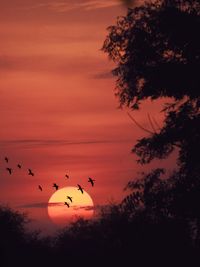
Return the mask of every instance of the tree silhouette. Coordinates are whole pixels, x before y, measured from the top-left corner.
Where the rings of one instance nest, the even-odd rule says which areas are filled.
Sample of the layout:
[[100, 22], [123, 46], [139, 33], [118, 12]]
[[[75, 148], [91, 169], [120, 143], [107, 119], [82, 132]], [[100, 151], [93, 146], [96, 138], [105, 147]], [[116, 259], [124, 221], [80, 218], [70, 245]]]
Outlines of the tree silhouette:
[[172, 97], [176, 100], [181, 100], [184, 96], [188, 96], [194, 100], [199, 97], [198, 85], [200, 81], [199, 72], [199, 53], [200, 41], [198, 37], [199, 29], [199, 11], [200, 13], [199, 1], [181, 0], [158, 0], [133, 9], [129, 9], [128, 13], [126, 17], [119, 17], [116, 25], [108, 28], [109, 34], [104, 43], [103, 50], [108, 53], [109, 57], [117, 63], [117, 67], [113, 71], [117, 78], [117, 95], [119, 96], [121, 104], [127, 104], [134, 108], [138, 108], [140, 101], [147, 98], [156, 99], [163, 96]]
[[166, 102], [162, 110], [165, 114], [165, 119], [163, 125], [158, 132], [152, 132], [146, 137], [140, 139], [132, 150], [139, 157], [138, 162], [142, 164], [148, 164], [154, 159], [163, 159], [169, 156], [176, 148], [178, 152], [177, 167], [171, 176], [166, 175], [164, 170], [158, 169], [144, 175], [142, 179], [130, 182], [127, 187], [133, 192], [124, 199], [122, 207], [131, 214], [135, 216], [140, 212], [144, 212], [148, 218], [152, 218], [156, 221], [161, 221], [163, 218], [187, 223], [184, 232], [192, 230], [191, 237], [198, 244], [200, 227], [200, 166], [199, 162], [200, 140], [200, 97], [199, 93], [200, 79], [200, 41], [199, 37], [200, 21], [200, 5], [198, 0], [157, 0], [129, 10], [125, 17], [118, 17], [116, 25], [108, 27], [109, 33], [103, 45], [103, 50], [118, 65], [112, 72], [117, 77], [116, 84], [116, 94], [119, 98], [121, 107], [126, 105], [132, 109], [139, 109], [141, 102], [147, 99], [155, 100], [165, 96]]
[[[25, 230], [24, 219], [24, 215], [6, 208], [0, 208], [1, 230], [0, 250], [2, 267], [21, 266], [56, 266], [65, 263], [75, 266], [85, 265], [90, 266], [114, 265], [119, 266], [128, 266], [133, 263], [142, 266], [153, 263], [158, 263], [158, 266], [166, 264], [174, 264], [178, 258], [177, 264], [185, 263], [187, 258], [185, 256], [189, 254], [195, 256], [194, 252], [189, 252], [191, 249], [188, 239], [188, 233], [184, 230], [186, 229], [185, 222], [181, 221], [162, 220], [156, 221], [152, 216], [152, 212], [147, 213], [145, 210], [141, 210], [135, 214], [134, 218], [130, 217], [127, 211], [124, 212], [118, 205], [111, 205], [101, 209], [101, 215], [98, 219], [92, 220], [88, 220], [80, 219], [63, 229], [54, 237], [40, 237], [35, 233], [30, 233]], [[151, 203], [151, 200], [146, 199], [146, 203]], [[157, 177], [159, 172], [154, 172]], [[11, 229], [12, 234], [8, 235]], [[189, 264], [193, 264], [190, 259]], [[3, 232], [5, 233], [2, 237]]]
[[49, 266], [54, 266], [53, 252], [51, 249], [51, 241], [49, 237], [41, 238], [39, 236], [39, 232], [28, 232], [26, 228], [27, 223], [30, 221], [27, 216], [28, 215], [13, 210], [6, 206], [0, 206], [0, 251], [1, 265], [2, 267], [21, 266], [42, 266], [46, 264]]

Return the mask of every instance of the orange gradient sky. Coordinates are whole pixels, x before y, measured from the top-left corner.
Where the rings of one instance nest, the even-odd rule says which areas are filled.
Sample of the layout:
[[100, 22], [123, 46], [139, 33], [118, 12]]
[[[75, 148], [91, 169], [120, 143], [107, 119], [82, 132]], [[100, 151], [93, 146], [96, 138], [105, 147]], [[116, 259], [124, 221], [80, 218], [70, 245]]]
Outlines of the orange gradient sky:
[[[115, 23], [117, 16], [125, 14], [125, 8], [119, 5], [119, 1], [95, 0], [60, 1], [38, 0], [14, 0], [0, 2], [1, 16], [0, 41], [0, 111], [1, 115], [0, 126], [0, 146], [1, 150], [0, 177], [0, 202], [22, 210], [28, 211], [38, 226], [48, 218], [45, 204], [53, 193], [52, 183], [56, 182], [60, 187], [82, 184], [92, 198], [95, 205], [103, 205], [112, 200], [119, 201], [124, 197], [123, 189], [128, 181], [137, 176], [137, 172], [141, 170], [141, 166], [137, 166], [135, 156], [131, 154], [131, 150], [137, 139], [145, 134], [132, 123], [125, 110], [118, 109], [118, 101], [114, 95], [115, 81], [109, 73], [113, 66], [104, 53], [100, 50], [106, 35], [106, 28], [110, 25]], [[144, 106], [142, 111], [133, 113], [138, 122], [146, 127], [150, 127], [147, 117], [148, 112], [161, 123], [163, 115], [159, 113], [160, 108], [158, 104], [147, 102]], [[5, 171], [6, 165], [3, 159], [5, 155], [10, 158], [9, 166], [15, 169], [11, 176]], [[95, 188], [91, 188], [87, 181], [88, 176], [96, 178]], [[31, 168], [35, 173], [35, 177], [27, 176], [27, 168]], [[22, 171], [16, 168], [17, 163], [22, 163]], [[42, 184], [43, 192], [38, 191], [38, 184]], [[71, 176], [69, 180], [64, 178], [65, 172]]]
[[[82, 194], [81, 192], [77, 190], [77, 187], [64, 187], [64, 188], [57, 190], [51, 197], [48, 202], [48, 214], [53, 223], [64, 226], [66, 225], [66, 221], [72, 222], [78, 218], [82, 217], [88, 219], [92, 218], [93, 216], [94, 210], [94, 206], [93, 201], [90, 196], [84, 189]], [[71, 200], [67, 199], [67, 196], [71, 197]], [[69, 206], [65, 205], [67, 203]]]

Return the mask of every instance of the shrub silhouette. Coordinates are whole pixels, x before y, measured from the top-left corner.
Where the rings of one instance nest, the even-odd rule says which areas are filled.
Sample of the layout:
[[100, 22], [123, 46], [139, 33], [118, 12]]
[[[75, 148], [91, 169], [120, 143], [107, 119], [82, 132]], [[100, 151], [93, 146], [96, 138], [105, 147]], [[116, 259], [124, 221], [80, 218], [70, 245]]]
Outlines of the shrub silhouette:
[[39, 264], [45, 263], [46, 259], [51, 256], [50, 249], [50, 238], [40, 238], [38, 232], [26, 232], [26, 225], [29, 221], [27, 215], [20, 213], [9, 208], [10, 207], [0, 206], [0, 244], [1, 262], [2, 266], [13, 266], [13, 264], [20, 266], [36, 266]]
[[157, 221], [149, 216], [145, 210], [141, 210], [136, 213], [134, 217], [131, 217], [117, 205], [112, 205], [103, 210], [99, 218], [94, 220], [89, 221], [81, 219], [63, 229], [53, 237], [42, 237], [37, 233], [26, 232], [24, 227], [28, 220], [24, 215], [4, 207], [0, 207], [1, 229], [1, 240], [0, 244], [1, 250], [1, 266], [9, 267], [14, 265], [19, 266], [51, 266], [60, 265], [64, 263], [75, 266], [84, 265], [90, 266], [115, 265], [131, 266], [135, 264], [142, 266], [148, 264], [160, 265], [171, 264], [192, 264], [192, 261], [197, 259], [200, 248], [192, 246], [190, 235], [186, 224], [181, 220], [172, 220], [161, 219]]

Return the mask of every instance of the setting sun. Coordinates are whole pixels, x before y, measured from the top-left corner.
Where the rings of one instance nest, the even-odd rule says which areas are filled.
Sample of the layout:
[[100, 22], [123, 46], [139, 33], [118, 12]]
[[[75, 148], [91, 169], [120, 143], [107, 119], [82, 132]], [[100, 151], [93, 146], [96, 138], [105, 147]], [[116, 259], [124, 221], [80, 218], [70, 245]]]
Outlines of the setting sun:
[[66, 224], [75, 220], [78, 218], [82, 217], [86, 219], [92, 218], [94, 210], [94, 206], [93, 201], [89, 194], [88, 194], [84, 189], [83, 194], [79, 191], [78, 191], [76, 187], [65, 187], [61, 189], [56, 191], [50, 198], [48, 204], [48, 214], [50, 218], [53, 222], [54, 223], [58, 225], [66, 225]]

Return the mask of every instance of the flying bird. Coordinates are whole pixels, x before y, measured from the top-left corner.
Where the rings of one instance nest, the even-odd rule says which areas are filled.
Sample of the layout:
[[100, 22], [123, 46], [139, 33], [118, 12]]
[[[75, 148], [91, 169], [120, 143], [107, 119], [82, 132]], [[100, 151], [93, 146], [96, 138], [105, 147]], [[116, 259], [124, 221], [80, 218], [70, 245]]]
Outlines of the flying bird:
[[67, 199], [69, 199], [72, 203], [72, 197], [68, 196], [67, 195]]
[[95, 180], [90, 177], [88, 179], [89, 184], [90, 182], [92, 186], [94, 186], [94, 182]]
[[64, 206], [65, 204], [69, 209], [70, 205], [66, 202], [64, 202]]
[[6, 169], [9, 173], [11, 176], [12, 172], [12, 169], [10, 168], [6, 168]]
[[31, 169], [28, 169], [29, 172], [28, 175], [34, 176], [34, 174]]
[[42, 191], [43, 190], [41, 186], [39, 184], [38, 186], [39, 190]]
[[83, 195], [83, 188], [78, 184], [77, 183], [78, 189], [79, 190], [80, 190]]
[[54, 182], [53, 186], [57, 191], [59, 187], [56, 183], [55, 184]]
[[8, 158], [6, 157], [4, 158], [7, 163], [8, 163]]
[[64, 176], [68, 179], [69, 179], [69, 175], [67, 174]]
[[17, 166], [20, 170], [22, 167], [19, 163]]

